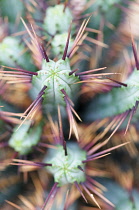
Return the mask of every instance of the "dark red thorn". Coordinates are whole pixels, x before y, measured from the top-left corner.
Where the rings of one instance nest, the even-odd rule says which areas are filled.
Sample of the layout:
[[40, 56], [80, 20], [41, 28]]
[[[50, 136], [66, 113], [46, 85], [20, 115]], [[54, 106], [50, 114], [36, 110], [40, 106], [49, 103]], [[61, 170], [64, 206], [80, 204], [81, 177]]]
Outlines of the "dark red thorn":
[[132, 119], [135, 112], [135, 108], [134, 106], [132, 110], [131, 110], [128, 122], [126, 128], [124, 135], [126, 135], [128, 129]]
[[64, 94], [64, 99], [67, 105], [72, 106], [73, 108], [74, 105], [72, 101], [69, 97], [64, 89], [59, 90]]
[[25, 112], [26, 113], [32, 109], [32, 108], [41, 97], [43, 96], [44, 92], [44, 90], [48, 87], [46, 86], [45, 85], [39, 93], [37, 97], [27, 109]]
[[[74, 73], [78, 71], [80, 69], [74, 69], [76, 70], [72, 70], [69, 74], [70, 77], [73, 73]], [[74, 74], [77, 76], [79, 75]]]
[[126, 134], [132, 119], [134, 114], [135, 114], [136, 111], [139, 103], [139, 101], [136, 101], [136, 103], [134, 107], [132, 109], [130, 113], [129, 119], [126, 127], [125, 133], [124, 136]]
[[61, 89], [61, 91], [64, 95], [66, 101], [71, 105], [72, 103], [71, 99], [69, 98], [65, 90], [63, 89]]
[[121, 87], [121, 85], [116, 83], [117, 84], [111, 83], [102, 82], [102, 84], [112, 87]]
[[42, 44], [39, 43], [38, 46], [39, 44], [39, 48], [43, 58], [48, 62], [49, 62], [49, 59], [44, 48]]
[[132, 42], [132, 46], [134, 57], [137, 70], [139, 70], [139, 62], [137, 54], [137, 50], [136, 49], [134, 40], [132, 34], [131, 36]]
[[45, 208], [45, 207], [51, 198], [55, 198], [54, 197], [58, 190], [58, 185], [57, 187], [58, 183], [55, 183], [52, 188], [50, 192], [43, 205], [41, 208], [41, 210], [44, 210]]
[[61, 91], [64, 95], [67, 99], [68, 97], [64, 89], [61, 89]]
[[121, 147], [129, 143], [130, 142], [126, 142], [126, 143], [121, 144], [117, 146], [112, 147], [108, 149], [106, 149], [102, 151], [92, 155], [88, 156], [86, 160], [82, 161], [82, 163], [85, 163], [91, 161], [97, 157], [112, 151]]
[[45, 85], [39, 93], [37, 97], [34, 102], [36, 101], [41, 97], [42, 97], [45, 92], [43, 91], [48, 87], [46, 86]]
[[65, 48], [64, 51], [62, 59], [65, 60], [67, 56], [68, 49], [70, 37], [71, 32], [71, 28], [72, 24], [71, 23], [68, 31], [68, 35]]
[[43, 99], [43, 97], [42, 97], [45, 92], [44, 91], [47, 87], [48, 86], [44, 86], [40, 92], [37, 97], [32, 103], [26, 110], [21, 117], [22, 119], [24, 116], [24, 119], [18, 128], [20, 128], [22, 125], [27, 119], [28, 118], [31, 116], [32, 112], [36, 111], [39, 107], [40, 103], [42, 103]]
[[61, 89], [61, 91], [65, 96], [66, 93], [64, 89]]
[[88, 203], [87, 200], [84, 195], [81, 189], [80, 188], [79, 184], [78, 184], [76, 180], [74, 183], [76, 187], [85, 201], [87, 203]]
[[40, 92], [39, 95], [43, 93], [44, 95], [44, 90], [48, 87], [45, 85]]
[[121, 85], [122, 86], [128, 87], [127, 86], [127, 84], [121, 82], [108, 77], [105, 77], [108, 79], [116, 83]]
[[52, 166], [52, 164], [46, 163], [34, 162], [35, 164], [42, 167], [51, 166]]
[[[30, 75], [38, 75], [38, 73], [34, 72], [32, 72], [25, 70], [17, 68], [14, 68], [6, 66], [0, 66], [2, 67], [14, 70], [18, 71], [29, 74]], [[9, 71], [8, 73], [10, 73]]]
[[64, 11], [65, 13], [66, 8], [68, 4], [68, 1], [65, 0], [64, 5], [63, 13]]
[[97, 84], [101, 84], [112, 87], [121, 87], [121, 85], [116, 83], [115, 84], [113, 83], [103, 82], [103, 80], [99, 81], [100, 82], [96, 81], [94, 82]]
[[85, 172], [85, 170], [80, 166], [77, 167], [82, 171]]
[[66, 141], [64, 139], [63, 143], [63, 147], [65, 151], [65, 156], [69, 155], [68, 154], [67, 152]]

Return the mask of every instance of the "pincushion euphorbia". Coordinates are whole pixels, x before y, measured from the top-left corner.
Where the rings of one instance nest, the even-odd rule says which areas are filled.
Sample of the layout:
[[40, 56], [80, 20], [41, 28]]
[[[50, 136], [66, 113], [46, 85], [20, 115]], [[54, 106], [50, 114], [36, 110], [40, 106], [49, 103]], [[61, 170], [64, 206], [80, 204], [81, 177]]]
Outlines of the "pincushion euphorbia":
[[[72, 101], [78, 94], [78, 90], [80, 86], [79, 82], [80, 83], [86, 83], [90, 82], [95, 83], [102, 83], [102, 76], [111, 74], [112, 73], [91, 74], [105, 68], [95, 69], [91, 70], [77, 73], [77, 69], [71, 70], [70, 64], [69, 60], [77, 50], [79, 46], [83, 41], [86, 36], [84, 36], [84, 31], [89, 20], [90, 19], [83, 20], [83, 22], [78, 32], [76, 37], [70, 50], [68, 51], [70, 36], [71, 26], [69, 29], [67, 40], [65, 44], [65, 47], [62, 58], [57, 61], [53, 61], [49, 59], [43, 45], [39, 40], [32, 27], [33, 34], [26, 25], [24, 21], [23, 22], [31, 38], [32, 44], [36, 50], [33, 52], [36, 57], [40, 54], [39, 58], [42, 57], [41, 69], [36, 72], [30, 72], [26, 70], [7, 67], [11, 69], [16, 71], [1, 71], [1, 79], [6, 80], [11, 83], [17, 83], [22, 82], [27, 84], [31, 86], [30, 93], [31, 96], [34, 101], [29, 107], [23, 114], [24, 118], [23, 122], [28, 119], [32, 119], [37, 111], [41, 108], [44, 110], [44, 114], [50, 114], [55, 117], [57, 108], [59, 105], [62, 111], [62, 116], [65, 116], [65, 110], [67, 113], [70, 125], [69, 138], [73, 132], [78, 140], [78, 134], [75, 120], [73, 114], [80, 120], [79, 116], [75, 111], [73, 107], [74, 105]], [[116, 82], [114, 81], [112, 85], [115, 85]]]
[[[14, 160], [17, 164], [26, 166], [27, 165], [31, 165], [34, 167], [40, 168], [44, 167], [47, 172], [51, 173], [54, 179], [54, 184], [41, 209], [50, 208], [54, 201], [56, 201], [58, 192], [64, 187], [67, 186], [67, 188], [70, 192], [65, 203], [65, 210], [74, 202], [74, 198], [71, 202], [70, 197], [71, 194], [76, 194], [76, 189], [87, 203], [86, 193], [99, 207], [99, 205], [94, 197], [94, 194], [98, 196], [110, 205], [114, 205], [103, 196], [103, 192], [101, 188], [99, 183], [90, 176], [90, 174], [93, 174], [95, 169], [92, 164], [94, 160], [101, 158], [106, 155], [110, 154], [109, 152], [113, 150], [126, 144], [122, 144], [105, 150], [97, 151], [108, 142], [109, 138], [104, 141], [105, 142], [100, 142], [102, 137], [106, 134], [106, 130], [102, 131], [101, 135], [96, 136], [90, 140], [90, 137], [93, 129], [96, 124], [91, 124], [90, 128], [81, 130], [79, 134], [79, 141], [77, 142], [70, 141], [70, 143], [67, 143], [64, 138], [62, 126], [62, 121], [60, 115], [60, 109], [58, 110], [59, 118], [59, 123], [55, 123], [50, 119], [50, 126], [52, 135], [47, 136], [48, 144], [43, 143], [43, 146], [48, 147], [47, 154], [43, 161], [43, 162], [24, 161], [20, 160]], [[97, 129], [106, 123], [101, 122], [99, 126], [97, 124]], [[102, 174], [104, 173], [102, 170]]]
[[71, 72], [69, 60], [67, 57], [65, 60], [61, 59], [57, 61], [49, 60], [49, 62], [46, 62], [46, 60], [43, 60], [42, 65], [42, 69], [37, 72], [37, 75], [33, 75], [32, 78], [32, 89], [30, 90], [32, 98], [36, 99], [36, 97], [45, 85], [47, 87], [44, 92], [45, 92], [43, 96], [43, 108], [45, 108], [45, 112], [53, 114], [56, 110], [58, 105], [62, 106], [60, 107], [65, 107], [65, 102], [63, 98], [62, 88], [63, 89], [64, 89], [67, 95], [72, 99], [77, 87], [73, 84], [79, 81], [79, 77], [74, 74], [69, 75]]
[[[68, 143], [67, 146], [67, 155], [65, 155], [65, 151], [62, 145], [57, 145], [55, 150], [53, 149], [49, 149], [49, 151], [45, 159], [44, 158], [44, 162], [48, 162], [52, 164], [53, 165], [49, 167], [48, 165], [47, 170], [54, 175], [55, 182], [57, 182], [59, 187], [64, 185], [65, 184], [77, 182], [77, 183], [84, 182], [86, 178], [84, 172], [83, 173], [84, 168], [84, 163], [81, 162], [86, 159], [86, 151], [80, 149], [78, 145], [75, 143]], [[79, 170], [79, 168], [80, 166], [83, 170]], [[54, 154], [55, 152], [55, 156]]]
[[[53, 56], [55, 56], [59, 58], [61, 58], [64, 51], [65, 45], [68, 35], [68, 33], [64, 33], [60, 34], [56, 34], [52, 40], [51, 44], [52, 48], [52, 52]], [[69, 45], [68, 50], [69, 52], [72, 46], [73, 42], [72, 36], [69, 41]]]
[[34, 71], [35, 69], [35, 68], [32, 62], [31, 55], [27, 52], [26, 51], [24, 44], [20, 42], [20, 40], [16, 37], [17, 38], [10, 36], [6, 36], [0, 43], [0, 65], [6, 65], [12, 67], [20, 66], [22, 68], [28, 68], [29, 71]]
[[65, 7], [65, 9], [63, 4], [58, 4], [60, 5], [55, 5], [54, 7], [50, 7], [46, 10], [46, 14], [45, 16], [43, 28], [49, 33], [47, 34], [54, 35], [58, 33], [62, 33], [67, 32], [70, 24], [72, 20], [73, 19], [72, 14], [68, 7]]
[[42, 126], [41, 125], [33, 126], [31, 129], [30, 125], [31, 127], [30, 123], [28, 123], [23, 125], [18, 129], [17, 125], [16, 127], [15, 127], [12, 135], [8, 143], [10, 147], [12, 147], [15, 151], [19, 153], [19, 155], [26, 155], [31, 152], [32, 152], [34, 146], [36, 146], [40, 140], [42, 130]]

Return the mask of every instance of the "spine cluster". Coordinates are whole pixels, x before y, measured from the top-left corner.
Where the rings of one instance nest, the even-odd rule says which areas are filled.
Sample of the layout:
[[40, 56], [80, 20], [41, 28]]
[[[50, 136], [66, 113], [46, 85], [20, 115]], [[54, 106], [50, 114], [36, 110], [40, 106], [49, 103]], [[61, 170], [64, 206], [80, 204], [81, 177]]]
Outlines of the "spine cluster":
[[[127, 153], [137, 158], [138, 150], [134, 143], [130, 144], [131, 136], [137, 143], [138, 127], [131, 124], [138, 123], [139, 84], [139, 63], [135, 37], [131, 30], [131, 40], [126, 40], [124, 45], [117, 49], [115, 45], [110, 43], [121, 32], [120, 21], [126, 20], [128, 12], [134, 14], [133, 8], [135, 1], [124, 2], [119, 0], [104, 1], [100, 0], [96, 1], [86, 0], [82, 1], [74, 0], [62, 2], [58, 0], [54, 3], [50, 1], [25, 0], [21, 1], [11, 0], [11, 13], [7, 8], [8, 0], [0, 0], [0, 22], [2, 26], [0, 30], [0, 125], [0, 156], [2, 167], [0, 182], [0, 192], [8, 191], [0, 203], [4, 209], [9, 206], [19, 209], [24, 205], [23, 209], [60, 209], [60, 210], [85, 208], [101, 208], [109, 210], [120, 209], [119, 200], [114, 202], [109, 194], [105, 193], [107, 185], [104, 177], [111, 177], [119, 182], [127, 194], [123, 204], [128, 204], [138, 210], [136, 198], [139, 194], [133, 179], [134, 175], [131, 169], [125, 184], [126, 174], [109, 158], [111, 151], [119, 148], [123, 156]], [[34, 194], [39, 200], [25, 196], [20, 185], [26, 187], [34, 185]], [[5, 175], [9, 170], [13, 170], [7, 181], [3, 181]], [[96, 177], [103, 177], [104, 183], [97, 181]], [[115, 59], [117, 63], [110, 66]], [[127, 39], [122, 32], [122, 38]], [[20, 194], [16, 191], [19, 186]], [[118, 59], [117, 52], [121, 55]], [[125, 60], [124, 66], [121, 60]], [[15, 193], [11, 194], [12, 188]], [[127, 51], [131, 51], [130, 56]], [[1, 178], [3, 183], [1, 186]]]

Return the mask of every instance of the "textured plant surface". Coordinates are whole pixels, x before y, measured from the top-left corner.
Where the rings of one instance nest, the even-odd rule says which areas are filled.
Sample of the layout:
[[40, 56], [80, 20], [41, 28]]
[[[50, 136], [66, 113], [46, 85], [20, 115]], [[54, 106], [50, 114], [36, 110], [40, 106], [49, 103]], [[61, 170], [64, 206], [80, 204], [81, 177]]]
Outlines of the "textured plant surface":
[[0, 209], [10, 210], [17, 209], [44, 210], [74, 210], [78, 209], [85, 210], [95, 209], [114, 210], [139, 210], [139, 204], [138, 200], [139, 194], [138, 174], [139, 172], [138, 159], [139, 113], [138, 109], [139, 97], [139, 59], [137, 46], [139, 38], [139, 11], [139, 0], [124, 1], [108, 0], [103, 1], [81, 0], [48, 1], [42, 0], [0, 0], [0, 123]]

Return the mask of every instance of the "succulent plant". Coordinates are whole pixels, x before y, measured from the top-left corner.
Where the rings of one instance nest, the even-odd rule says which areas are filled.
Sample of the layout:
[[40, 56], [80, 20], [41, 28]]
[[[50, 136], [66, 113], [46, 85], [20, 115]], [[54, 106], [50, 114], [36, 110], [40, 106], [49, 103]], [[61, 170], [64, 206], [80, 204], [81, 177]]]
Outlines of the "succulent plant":
[[46, 169], [52, 173], [54, 177], [55, 182], [59, 184], [57, 185], [60, 187], [66, 184], [71, 183], [77, 182], [78, 184], [85, 181], [85, 175], [83, 171], [79, 170], [79, 167], [83, 169], [84, 171], [84, 164], [81, 162], [86, 159], [86, 152], [80, 149], [76, 143], [70, 143], [68, 144], [67, 145], [67, 154], [65, 157], [65, 152], [63, 146], [59, 145], [56, 146], [55, 157], [53, 154], [54, 150], [52, 149], [49, 150], [47, 155], [43, 162], [48, 162], [52, 164], [52, 166], [47, 166]]
[[[136, 68], [125, 82], [127, 85], [128, 86], [123, 86], [120, 88], [113, 88], [110, 92], [99, 95], [96, 100], [95, 99], [92, 106], [91, 102], [87, 110], [92, 110], [88, 116], [89, 118], [87, 119], [87, 114], [86, 116], [86, 120], [89, 120], [90, 117], [91, 119], [91, 120], [102, 119], [106, 117], [111, 117], [125, 112], [129, 110], [135, 109], [136, 105], [137, 107], [138, 95], [138, 75], [139, 73], [137, 69]], [[91, 112], [92, 114], [92, 119], [91, 117]], [[102, 107], [98, 107], [101, 106], [102, 104]]]
[[44, 19], [44, 29], [46, 29], [46, 30], [50, 35], [54, 35], [58, 33], [59, 34], [67, 32], [69, 28], [70, 23], [71, 25], [72, 18], [72, 14], [68, 7], [65, 8], [65, 12], [64, 9], [64, 5], [62, 4], [58, 4], [60, 5], [56, 5], [53, 7], [49, 7], [46, 11], [46, 15]]
[[35, 126], [32, 128], [30, 128], [30, 123], [29, 123], [22, 125], [18, 130], [18, 126], [15, 127], [12, 135], [8, 142], [9, 146], [13, 148], [15, 151], [19, 153], [19, 155], [26, 155], [32, 151], [34, 145], [35, 146], [36, 146], [40, 140], [41, 133], [42, 129], [40, 125], [39, 126]]
[[0, 61], [0, 65], [6, 65], [10, 67], [14, 67], [19, 66], [24, 69], [28, 68], [28, 69], [32, 71], [36, 68], [33, 65], [30, 54], [26, 52], [24, 53], [25, 46], [24, 48], [24, 46], [21, 42], [20, 44], [20, 40], [14, 37], [8, 36], [4, 38], [0, 44], [0, 54], [5, 56], [1, 56]]
[[[53, 39], [51, 43], [52, 48], [52, 52], [53, 56], [58, 56], [60, 59], [62, 56], [64, 51], [65, 45], [68, 35], [68, 33], [64, 33], [60, 34], [56, 34]], [[69, 41], [69, 46], [68, 50], [69, 52], [73, 44], [73, 40], [71, 37]]]
[[[126, 159], [128, 163], [121, 163], [125, 167], [130, 164], [129, 159], [133, 163], [138, 160], [138, 84], [138, 73], [139, 65], [138, 54], [135, 46], [138, 36], [134, 26], [133, 35], [131, 25], [131, 41], [128, 31], [126, 40], [126, 35], [121, 28], [126, 21], [127, 16], [135, 14], [135, 4], [138, 10], [138, 0], [132, 1], [111, 0], [107, 1], [75, 0], [60, 2], [62, 1], [26, 0], [11, 0], [9, 4], [7, 0], [0, 0], [0, 21], [2, 26], [0, 30], [0, 101], [0, 135], [0, 154], [1, 162], [0, 169], [6, 172], [0, 172], [0, 203], [3, 209], [40, 209], [75, 209], [96, 209], [101, 207], [105, 210], [121, 209], [138, 210], [138, 189], [135, 172], [136, 163], [131, 167], [127, 174], [121, 170], [119, 160]], [[123, 38], [123, 43], [117, 51], [116, 43], [110, 44], [117, 33], [119, 38], [119, 44]], [[132, 45], [133, 60], [128, 58], [125, 46]], [[13, 164], [16, 171], [16, 177], [12, 178], [13, 174], [7, 171], [12, 170]], [[122, 187], [110, 181], [109, 177], [115, 179]], [[114, 155], [110, 155], [110, 152], [121, 147], [120, 153], [114, 151]], [[135, 122], [135, 128], [129, 126], [131, 122]], [[130, 156], [126, 156], [127, 152], [124, 148], [125, 144]], [[109, 64], [108, 70], [101, 65]], [[7, 182], [2, 178], [7, 174]], [[125, 57], [121, 56], [123, 48]], [[123, 131], [117, 131], [120, 126]], [[126, 125], [121, 127], [124, 120]], [[129, 68], [125, 75], [125, 68]], [[26, 192], [21, 188], [25, 186]], [[125, 66], [122, 61], [126, 60]], [[120, 59], [117, 58], [118, 51]], [[132, 140], [132, 145], [128, 142]], [[111, 160], [116, 159], [116, 163]], [[119, 79], [124, 74], [123, 78]]]

